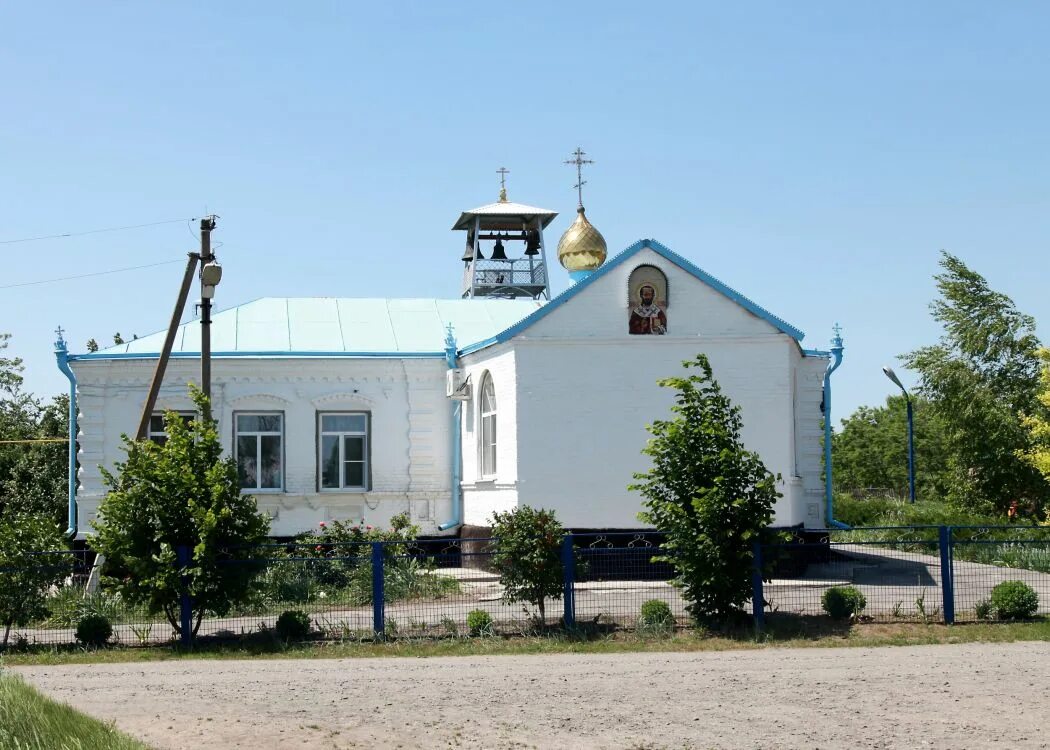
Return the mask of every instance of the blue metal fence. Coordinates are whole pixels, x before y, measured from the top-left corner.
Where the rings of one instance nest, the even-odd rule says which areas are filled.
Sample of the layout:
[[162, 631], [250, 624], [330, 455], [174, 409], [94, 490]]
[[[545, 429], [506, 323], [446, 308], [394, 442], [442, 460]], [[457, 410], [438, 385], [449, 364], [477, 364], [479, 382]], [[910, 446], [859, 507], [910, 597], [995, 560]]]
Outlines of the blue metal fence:
[[817, 616], [823, 613], [822, 599], [828, 588], [850, 586], [859, 590], [867, 602], [859, 616], [866, 620], [885, 621], [960, 622], [996, 619], [996, 614], [991, 605], [992, 592], [1001, 582], [1021, 580], [1033, 589], [1039, 597], [1039, 614], [1050, 613], [1050, 528], [1015, 526], [966, 527], [930, 526], [862, 528], [846, 530], [807, 530], [805, 539], [754, 543], [752, 613], [756, 626], [761, 627], [769, 613], [787, 613], [800, 616]]
[[[654, 532], [568, 534], [560, 542], [561, 585], [544, 600], [542, 622], [537, 604], [509, 600], [493, 564], [497, 539], [435, 539], [412, 542], [276, 543], [248, 551], [231, 550], [225, 564], [251, 566], [256, 586], [252, 600], [225, 614], [206, 613], [194, 634], [194, 607], [185, 575], [175, 621], [121, 601], [104, 587], [89, 592], [92, 555], [85, 551], [41, 553], [40, 565], [53, 565], [56, 558], [69, 568], [67, 578], [49, 594], [49, 614], [13, 628], [14, 643], [72, 644], [77, 618], [97, 610], [114, 622], [114, 641], [133, 646], [174, 640], [177, 623], [185, 646], [197, 639], [271, 637], [278, 615], [287, 610], [302, 610], [312, 618], [313, 637], [340, 640], [386, 637], [445, 637], [471, 634], [471, 619], [487, 618], [486, 633], [517, 634], [552, 627], [636, 628], [643, 603], [655, 599], [665, 604], [677, 626], [689, 626], [688, 603], [672, 583], [673, 566], [654, 560], [661, 538]], [[796, 530], [787, 535], [771, 535], [753, 546], [751, 612], [759, 629], [772, 617], [823, 618], [822, 597], [833, 586], [854, 586], [867, 602], [859, 617], [875, 621], [954, 622], [996, 618], [989, 604], [994, 587], [1007, 580], [1022, 580], [1039, 594], [1039, 614], [1050, 614], [1050, 528], [921, 526], [843, 530]], [[179, 571], [189, 567], [190, 549], [177, 549]]]

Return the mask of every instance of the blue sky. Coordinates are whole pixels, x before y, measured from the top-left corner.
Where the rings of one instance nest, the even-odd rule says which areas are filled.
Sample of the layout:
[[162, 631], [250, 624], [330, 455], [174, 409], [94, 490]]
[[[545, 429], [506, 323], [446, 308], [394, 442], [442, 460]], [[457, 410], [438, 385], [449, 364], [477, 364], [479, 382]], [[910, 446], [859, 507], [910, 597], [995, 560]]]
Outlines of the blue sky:
[[[893, 388], [879, 370], [898, 354], [937, 339], [928, 311], [940, 248], [958, 254], [1044, 325], [1050, 317], [1045, 261], [1050, 228], [1049, 6], [1035, 3], [416, 3], [97, 3], [90, 4], [6, 3], [0, 10], [0, 65], [5, 79], [0, 134], [0, 240], [218, 214], [215, 243], [226, 273], [218, 294], [219, 309], [262, 296], [456, 296], [462, 238], [448, 230], [460, 211], [496, 199], [498, 166], [508, 166], [510, 198], [561, 211], [548, 236], [555, 241], [574, 215], [573, 171], [562, 163], [579, 144], [595, 159], [585, 196], [589, 216], [615, 250], [652, 236], [806, 332], [805, 346], [826, 348], [833, 322], [841, 322], [848, 347], [836, 377], [836, 416], [884, 398]], [[182, 270], [176, 264], [82, 280], [0, 290], [0, 330], [14, 334], [11, 351], [25, 358], [28, 388], [49, 395], [66, 387], [51, 355], [54, 326], [63, 324], [76, 352], [90, 339], [163, 329]], [[189, 226], [178, 224], [38, 242], [4, 244], [0, 285], [179, 259], [196, 245]], [[552, 277], [556, 293], [569, 284], [559, 267]]]

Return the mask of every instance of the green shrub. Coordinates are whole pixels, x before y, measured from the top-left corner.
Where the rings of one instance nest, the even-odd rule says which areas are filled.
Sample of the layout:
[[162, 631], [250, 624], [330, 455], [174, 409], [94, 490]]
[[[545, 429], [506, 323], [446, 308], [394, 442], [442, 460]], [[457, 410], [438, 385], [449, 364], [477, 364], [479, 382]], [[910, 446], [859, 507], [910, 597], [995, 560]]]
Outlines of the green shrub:
[[672, 629], [675, 622], [673, 614], [668, 604], [661, 600], [651, 599], [644, 602], [640, 607], [639, 626], [643, 630], [664, 631]]
[[12, 627], [25, 625], [48, 614], [47, 597], [48, 589], [59, 584], [71, 571], [71, 557], [60, 550], [66, 545], [58, 529], [50, 519], [42, 516], [15, 516], [0, 520], [0, 621], [3, 631], [1, 648], [6, 648]]
[[977, 619], [984, 620], [991, 619], [993, 612], [993, 608], [989, 599], [982, 599], [975, 604], [975, 615]]
[[1025, 619], [1034, 615], [1038, 608], [1038, 595], [1031, 587], [1019, 580], [1012, 580], [1002, 582], [993, 588], [990, 597], [991, 606], [998, 618], [1004, 620]]
[[262, 579], [263, 595], [264, 599], [271, 603], [288, 603], [303, 604], [313, 601], [317, 594], [317, 589], [306, 561], [277, 559], [270, 562]]
[[76, 626], [75, 635], [77, 641], [87, 646], [97, 647], [105, 645], [112, 635], [113, 629], [110, 620], [102, 614], [87, 614], [78, 621]]
[[863, 611], [866, 605], [866, 598], [861, 591], [852, 586], [835, 586], [824, 591], [821, 600], [822, 608], [833, 620], [846, 620], [857, 616]]
[[283, 641], [302, 640], [309, 636], [311, 625], [311, 618], [304, 612], [300, 610], [287, 610], [282, 613], [276, 621], [275, 628], [278, 637]]
[[522, 506], [505, 513], [494, 513], [492, 517], [492, 534], [498, 541], [492, 559], [493, 566], [499, 574], [504, 590], [503, 599], [507, 602], [525, 602], [537, 608], [539, 622], [545, 622], [545, 598], [562, 598], [564, 581], [560, 549], [565, 531], [552, 511]]
[[493, 627], [493, 622], [491, 616], [486, 610], [476, 609], [468, 613], [467, 618], [467, 627], [471, 636], [488, 635], [492, 633]]
[[47, 627], [75, 627], [77, 622], [88, 615], [101, 615], [113, 622], [119, 621], [126, 615], [126, 609], [119, 593], [111, 593], [101, 590], [89, 594], [80, 586], [66, 585], [54, 591], [49, 598], [47, 604], [50, 614], [46, 621]]

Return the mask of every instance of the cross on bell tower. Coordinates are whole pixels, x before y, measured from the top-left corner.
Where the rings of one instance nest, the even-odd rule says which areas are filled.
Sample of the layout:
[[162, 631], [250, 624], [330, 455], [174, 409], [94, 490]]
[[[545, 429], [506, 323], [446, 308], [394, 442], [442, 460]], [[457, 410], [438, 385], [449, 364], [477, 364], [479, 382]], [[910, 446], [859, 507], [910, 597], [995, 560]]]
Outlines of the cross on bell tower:
[[511, 171], [501, 166], [496, 172], [500, 175], [501, 188], [499, 194], [499, 201], [503, 203], [507, 202], [507, 195], [505, 181], [506, 176]]

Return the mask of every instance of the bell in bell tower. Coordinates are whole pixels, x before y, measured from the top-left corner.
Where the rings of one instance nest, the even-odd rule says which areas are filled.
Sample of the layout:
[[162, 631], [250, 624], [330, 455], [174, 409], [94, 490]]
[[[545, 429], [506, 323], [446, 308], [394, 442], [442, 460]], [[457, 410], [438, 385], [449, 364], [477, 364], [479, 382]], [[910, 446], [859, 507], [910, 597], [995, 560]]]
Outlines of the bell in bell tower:
[[500, 176], [501, 185], [498, 201], [462, 213], [452, 230], [466, 232], [466, 245], [461, 259], [464, 263], [462, 298], [490, 297], [550, 299], [549, 283], [543, 231], [558, 214], [553, 211], [508, 201], [505, 181], [509, 170], [502, 167], [497, 172]]

